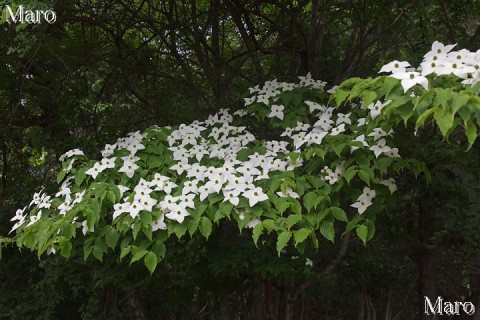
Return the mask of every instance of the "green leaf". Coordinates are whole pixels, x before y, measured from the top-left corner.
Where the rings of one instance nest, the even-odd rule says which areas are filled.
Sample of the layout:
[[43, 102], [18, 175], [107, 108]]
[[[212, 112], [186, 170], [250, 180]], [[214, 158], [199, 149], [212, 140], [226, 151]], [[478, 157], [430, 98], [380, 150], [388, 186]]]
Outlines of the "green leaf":
[[84, 261], [86, 262], [91, 253], [93, 249], [93, 247], [92, 243], [87, 241], [84, 245], [83, 251], [84, 257]]
[[257, 246], [258, 240], [263, 231], [263, 224], [261, 223], [259, 223], [254, 226], [252, 234], [252, 237], [254, 241], [255, 246], [258, 248], [258, 244]]
[[334, 242], [334, 237], [335, 235], [333, 222], [329, 221], [322, 221], [320, 225], [320, 233], [328, 240], [332, 242]]
[[451, 105], [453, 113], [457, 113], [458, 110], [464, 106], [466, 106], [471, 96], [467, 94], [462, 93], [458, 93], [454, 95], [453, 100]]
[[188, 223], [188, 231], [190, 235], [190, 236], [194, 237], [193, 236], [197, 230], [199, 226], [200, 221], [200, 217], [193, 217]]
[[290, 157], [291, 161], [295, 163], [300, 156], [300, 154], [296, 152], [290, 152], [289, 155], [289, 159]]
[[427, 110], [419, 116], [416, 122], [416, 130], [422, 126], [424, 126], [423, 125], [427, 119], [428, 118], [436, 111], [436, 108], [432, 108]]
[[281, 253], [281, 252], [285, 246], [286, 246], [292, 235], [293, 234], [289, 231], [284, 231], [278, 235], [277, 245], [276, 247], [278, 255], [279, 257]]
[[356, 228], [356, 232], [358, 237], [362, 240], [364, 244], [366, 243], [368, 234], [368, 230], [367, 226], [363, 225], [358, 225]]
[[195, 215], [198, 216], [202, 215], [206, 210], [208, 207], [209, 206], [205, 203], [201, 203], [196, 209], [195, 211]]
[[381, 173], [382, 173], [386, 172], [387, 168], [391, 165], [394, 159], [390, 157], [386, 157], [378, 159], [377, 158], [376, 163], [377, 167], [380, 172]]
[[106, 234], [105, 237], [105, 239], [107, 246], [113, 249], [116, 245], [119, 239], [119, 234], [117, 230], [113, 228], [110, 228]]
[[152, 275], [157, 265], [157, 256], [156, 254], [152, 252], [149, 252], [145, 255], [144, 260], [145, 265], [150, 272]]
[[410, 103], [408, 103], [399, 107], [398, 109], [406, 127], [408, 119], [413, 115], [414, 111], [414, 109]]
[[62, 231], [63, 236], [67, 238], [68, 239], [72, 238], [72, 237], [75, 233], [75, 227], [72, 222], [66, 221], [63, 224], [61, 229]]
[[75, 175], [75, 181], [76, 185], [81, 185], [86, 176], [85, 172], [90, 168], [87, 167], [83, 167], [78, 170]]
[[292, 101], [294, 106], [298, 106], [303, 100], [303, 96], [300, 94], [296, 93], [292, 93]]
[[166, 248], [165, 244], [162, 241], [156, 240], [152, 246], [151, 251], [155, 253], [157, 257], [157, 261], [161, 261], [164, 257], [166, 252]]
[[290, 204], [287, 198], [280, 197], [278, 198], [274, 198], [273, 201], [275, 207], [277, 211], [280, 215], [284, 213], [290, 206]]
[[365, 182], [368, 185], [370, 185], [370, 178], [371, 178], [369, 174], [366, 170], [362, 169], [360, 169], [359, 171], [358, 169], [358, 174], [361, 180]]
[[349, 166], [345, 171], [344, 177], [348, 184], [350, 183], [350, 182], [356, 174], [357, 174], [358, 170], [356, 170], [356, 166]]
[[356, 227], [357, 227], [359, 222], [363, 220], [365, 218], [361, 215], [356, 215], [353, 219], [348, 222], [346, 228], [345, 232], [342, 234], [344, 234], [350, 231]]
[[277, 224], [276, 224], [275, 220], [271, 219], [266, 219], [262, 221], [262, 223], [266, 230], [269, 232], [273, 230], [277, 230], [278, 228]]
[[448, 108], [450, 104], [449, 101], [453, 96], [454, 94], [453, 90], [449, 88], [447, 89], [442, 88], [438, 88], [436, 91], [436, 97], [435, 95], [434, 105], [435, 107], [442, 106], [445, 108]]
[[127, 254], [129, 254], [131, 250], [131, 246], [130, 245], [121, 249], [120, 258], [120, 260], [124, 258]]
[[69, 258], [71, 254], [72, 247], [72, 243], [67, 239], [63, 237], [61, 239], [60, 237], [59, 243], [62, 257]]
[[362, 99], [367, 106], [371, 104], [377, 97], [377, 96], [376, 92], [367, 90], [364, 90], [361, 95]]
[[232, 212], [233, 206], [234, 205], [229, 202], [227, 201], [228, 202], [224, 202], [220, 203], [219, 207], [219, 211], [220, 211], [225, 215], [223, 216], [229, 217], [231, 212]]
[[395, 87], [399, 86], [401, 82], [397, 79], [389, 77], [385, 77], [383, 78], [382, 91], [384, 92], [384, 96], [388, 96], [392, 91]]
[[468, 149], [470, 149], [473, 145], [476, 139], [478, 134], [477, 130], [477, 126], [472, 122], [469, 122], [467, 126], [467, 124], [465, 124], [466, 131], [466, 135], [468, 140], [469, 145]]
[[435, 109], [434, 118], [443, 136], [447, 136], [447, 135], [449, 131], [452, 127], [454, 122], [454, 113], [450, 111], [446, 108], [445, 107], [443, 108]]
[[187, 230], [187, 226], [184, 224], [176, 223], [178, 224], [173, 224], [172, 230], [175, 234], [179, 240], [185, 234]]
[[[137, 248], [132, 248], [132, 252], [133, 254], [132, 258], [130, 262], [130, 265], [135, 262], [143, 258], [149, 251], [145, 249], [137, 250], [133, 250]], [[134, 254], [133, 251], [136, 251]]]
[[103, 262], [103, 254], [106, 252], [103, 249], [96, 245], [94, 245], [93, 248], [93, 253], [94, 257], [98, 259], [99, 261]]
[[317, 194], [318, 193], [311, 191], [313, 192], [308, 192], [308, 193], [304, 195], [303, 200], [304, 205], [308, 212], [310, 212], [311, 209], [316, 207], [319, 203], [321, 199]]
[[67, 173], [68, 172], [64, 169], [63, 169], [58, 173], [57, 178], [57, 184], [61, 184], [60, 183], [65, 177]]
[[433, 100], [434, 96], [434, 92], [433, 90], [429, 90], [424, 93], [420, 98], [416, 104], [415, 103], [414, 109], [417, 114], [417, 115], [421, 115], [425, 113], [429, 107], [431, 107]]
[[110, 191], [107, 191], [107, 197], [113, 205], [114, 204], [116, 203], [116, 197], [115, 192], [111, 191], [113, 190], [108, 190]]
[[335, 154], [338, 154], [336, 155], [341, 156], [341, 154], [346, 145], [345, 143], [340, 143], [342, 144], [337, 144], [332, 147], [333, 151], [334, 149]]
[[210, 219], [206, 217], [201, 217], [200, 222], [200, 226], [199, 228], [202, 235], [207, 239], [208, 239], [211, 233], [212, 229], [212, 224]]
[[299, 201], [295, 199], [289, 199], [290, 207], [292, 211], [293, 212], [297, 214], [301, 214], [302, 210], [302, 209], [301, 205]]
[[301, 228], [301, 229], [293, 231], [293, 234], [295, 242], [295, 246], [305, 241], [306, 238], [311, 234], [311, 230], [306, 228]]
[[321, 148], [315, 148], [314, 151], [315, 151], [315, 155], [316, 155], [322, 159], [324, 159], [324, 158], [326, 154], [326, 150]]
[[373, 220], [369, 219], [366, 219], [366, 224], [368, 231], [367, 241], [369, 241], [374, 237], [376, 230], [375, 224]]
[[287, 217], [286, 221], [288, 229], [289, 229], [298, 222], [302, 219], [302, 215], [300, 214], [292, 214]]
[[241, 161], [243, 162], [248, 160], [250, 155], [252, 154], [252, 152], [251, 150], [247, 148], [242, 148], [244, 149], [239, 150], [237, 154], [237, 160]]
[[337, 89], [333, 96], [335, 100], [336, 105], [338, 106], [346, 100], [350, 94], [350, 91], [339, 88], [340, 89]]
[[335, 219], [340, 220], [338, 221], [348, 222], [348, 219], [346, 214], [345, 211], [338, 207], [330, 207], [330, 210]]

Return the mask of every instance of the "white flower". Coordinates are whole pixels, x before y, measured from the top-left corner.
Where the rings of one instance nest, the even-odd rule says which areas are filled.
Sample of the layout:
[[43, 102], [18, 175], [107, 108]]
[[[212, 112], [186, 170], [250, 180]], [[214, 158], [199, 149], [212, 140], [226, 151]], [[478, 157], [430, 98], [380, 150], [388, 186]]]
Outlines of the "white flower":
[[79, 149], [74, 149], [67, 152], [59, 157], [59, 160], [63, 162], [66, 158], [69, 158], [75, 155], [80, 155], [84, 156], [84, 152]]
[[186, 217], [190, 215], [188, 211], [184, 207], [177, 205], [169, 212], [165, 214], [168, 219], [174, 220], [180, 223], [182, 223]]
[[304, 144], [308, 141], [308, 140], [306, 136], [306, 132], [300, 132], [300, 133], [293, 135], [292, 136], [292, 137], [294, 144], [295, 149], [297, 150]]
[[114, 204], [114, 211], [112, 219], [114, 220], [120, 215], [123, 213], [126, 213], [130, 211], [130, 203], [128, 202], [124, 202], [126, 203], [120, 203]]
[[323, 114], [319, 119], [314, 125], [314, 127], [319, 127], [323, 130], [321, 131], [326, 131], [330, 130], [331, 127], [334, 122], [335, 121], [331, 120], [331, 116], [328, 114]]
[[387, 136], [387, 134], [383, 129], [379, 128], [375, 128], [370, 134], [368, 134], [369, 137], [373, 137], [375, 141], [383, 137]]
[[284, 106], [278, 105], [272, 105], [271, 109], [271, 113], [267, 116], [270, 118], [276, 117], [280, 119], [281, 120], [283, 120], [284, 116], [283, 109], [284, 111]]
[[316, 110], [318, 110], [322, 112], [325, 111], [325, 106], [324, 106], [312, 101], [305, 101], [305, 105], [306, 103], [309, 107], [310, 114], [311, 113], [312, 113]]
[[367, 208], [372, 205], [372, 200], [375, 196], [375, 191], [367, 187], [365, 187], [362, 194], [358, 197], [357, 201], [351, 205], [352, 207], [357, 208], [357, 209], [359, 213], [360, 214], [364, 213]]
[[394, 179], [392, 178], [388, 178], [390, 179], [383, 180], [379, 182], [379, 183], [384, 185], [388, 187], [391, 193], [395, 192], [397, 189], [397, 187]]
[[[361, 142], [363, 146], [368, 147], [368, 143], [365, 140], [365, 135], [363, 134], [361, 135], [356, 137], [353, 141]], [[352, 152], [358, 149], [360, 147], [355, 146], [351, 146], [351, 152]]]
[[122, 185], [117, 185], [117, 186], [119, 189], [120, 193], [120, 197], [123, 197], [123, 194], [127, 191], [131, 189], [127, 187]]
[[238, 190], [229, 190], [223, 189], [224, 200], [222, 201], [224, 202], [228, 201], [235, 206], [238, 206], [239, 202], [239, 197], [240, 191]]
[[252, 220], [248, 222], [245, 226], [247, 228], [253, 228], [258, 224], [262, 222], [257, 218], [253, 218]]
[[152, 231], [152, 232], [158, 230], [166, 230], [167, 228], [167, 226], [164, 221], [165, 216], [163, 213], [157, 220], [153, 221], [151, 225]]
[[342, 123], [349, 124], [351, 124], [352, 123], [350, 117], [351, 113], [346, 114], [340, 113], [338, 113], [337, 116], [338, 117], [336, 123], [336, 125], [338, 125]]
[[379, 72], [379, 73], [386, 72], [396, 73], [401, 72], [405, 72], [407, 67], [411, 66], [410, 65], [408, 62], [404, 61], [400, 62], [400, 61], [395, 60], [383, 66]]
[[14, 217], [10, 219], [10, 221], [14, 221], [16, 220], [23, 221], [25, 217], [24, 213], [26, 209], [26, 207], [22, 208], [24, 209], [20, 209], [16, 210], [15, 216]]
[[286, 197], [299, 198], [299, 195], [295, 192], [289, 187], [287, 187], [285, 193], [282, 192], [284, 191], [278, 191], [277, 194], [280, 197]]
[[377, 145], [374, 145], [370, 147], [370, 150], [374, 152], [375, 156], [378, 158], [379, 155], [383, 153], [386, 153], [391, 151], [391, 148], [388, 146], [386, 146], [386, 142], [385, 139], [380, 139], [377, 143]]
[[427, 78], [423, 76], [418, 72], [398, 72], [388, 76], [401, 80], [401, 84], [403, 88], [405, 93], [412, 87], [417, 84], [419, 84], [427, 90], [428, 90], [428, 82]]
[[136, 197], [135, 199], [134, 197], [134, 203], [136, 202], [140, 204], [141, 204], [143, 210], [151, 212], [153, 208], [153, 206], [157, 204], [158, 201], [147, 194], [145, 194], [145, 195]]
[[424, 57], [427, 58], [434, 57], [432, 56], [446, 54], [452, 50], [456, 45], [457, 44], [450, 45], [446, 45], [446, 46], [438, 41], [434, 41], [436, 42], [433, 42], [432, 47], [430, 52], [426, 53]]
[[178, 197], [174, 197], [170, 195], [166, 195], [164, 199], [159, 203], [161, 210], [165, 212], [173, 210], [178, 204], [177, 203], [179, 199]]
[[38, 215], [30, 216], [30, 220], [26, 227], [27, 228], [34, 224], [35, 223], [40, 220], [42, 213], [42, 212], [40, 209], [37, 214]]
[[116, 158], [114, 157], [112, 158], [104, 158], [101, 160], [101, 164], [105, 166], [105, 168], [114, 168], [115, 166], [115, 162]]
[[195, 209], [195, 204], [194, 199], [196, 195], [194, 194], [184, 194], [178, 197], [179, 201], [178, 205], [183, 206], [181, 207]]
[[335, 136], [345, 131], [345, 123], [342, 123], [336, 127], [332, 129], [331, 135], [334, 136]]
[[205, 184], [205, 188], [207, 188], [209, 194], [210, 193], [218, 193], [222, 189], [223, 181], [222, 177], [218, 174], [214, 174], [214, 175], [209, 176], [209, 181]]
[[253, 207], [256, 203], [264, 201], [268, 199], [268, 196], [263, 192], [262, 188], [258, 187], [254, 187], [256, 188], [243, 192], [242, 196], [248, 199], [250, 208], [251, 207]]
[[183, 186], [182, 193], [183, 194], [187, 194], [191, 193], [198, 194], [198, 186], [197, 188], [198, 180], [196, 179], [192, 180], [189, 180], [185, 181]]
[[101, 162], [96, 162], [93, 167], [86, 171], [85, 173], [91, 176], [92, 176], [93, 179], [96, 179], [97, 175], [103, 171], [107, 168], [105, 165], [101, 164]]
[[184, 159], [184, 162], [181, 161], [170, 167], [170, 169], [176, 171], [179, 175], [183, 173], [184, 171], [188, 171], [189, 170], [191, 166], [186, 161], [186, 159]]
[[382, 102], [380, 101], [376, 101], [378, 102], [372, 103], [367, 107], [370, 111], [370, 114], [373, 120], [374, 119], [380, 115], [382, 110], [386, 104], [382, 104]]
[[144, 149], [145, 149], [145, 146], [137, 140], [133, 139], [132, 139], [130, 143], [127, 145], [126, 149], [130, 151], [132, 155], [135, 155], [137, 151]]
[[283, 136], [291, 137], [293, 133], [293, 128], [289, 127], [288, 126], [280, 136], [284, 137]]
[[84, 220], [81, 224], [82, 228], [82, 232], [85, 236], [87, 232], [94, 232], [94, 228], [92, 225], [92, 229], [88, 229], [87, 222], [87, 220]]
[[123, 166], [117, 171], [122, 172], [123, 172], [128, 176], [126, 177], [132, 178], [135, 172], [135, 170], [139, 168], [140, 167], [133, 162], [126, 160], [125, 159]]
[[305, 265], [308, 266], [313, 267], [313, 261], [311, 259], [307, 258], [306, 259]]
[[73, 204], [80, 203], [82, 200], [85, 193], [85, 190], [81, 191], [83, 192], [79, 192], [75, 193], [75, 201], [74, 199]]
[[305, 138], [307, 139], [307, 145], [317, 144], [321, 144], [321, 143], [323, 139], [328, 133], [329, 132], [320, 131], [322, 132], [315, 132], [313, 131], [308, 134], [307, 134]]
[[111, 144], [106, 144], [104, 150], [101, 151], [102, 157], [107, 157], [113, 154], [115, 149], [117, 146], [117, 144], [109, 145]]

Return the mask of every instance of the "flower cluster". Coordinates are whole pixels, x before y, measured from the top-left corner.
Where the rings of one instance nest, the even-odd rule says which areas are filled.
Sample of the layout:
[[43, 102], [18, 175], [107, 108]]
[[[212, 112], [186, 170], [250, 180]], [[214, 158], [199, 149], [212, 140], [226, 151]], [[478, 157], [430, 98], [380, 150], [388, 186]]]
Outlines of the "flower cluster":
[[[264, 231], [278, 234], [277, 250], [280, 254], [291, 239], [298, 245], [310, 237], [317, 247], [316, 237], [319, 231], [328, 240], [334, 241], [334, 221], [339, 221], [353, 224], [362, 240], [367, 241], [366, 228], [371, 225], [383, 201], [396, 191], [395, 174], [405, 168], [412, 169], [414, 161], [402, 159], [394, 142], [394, 129], [399, 121], [392, 116], [401, 105], [404, 119], [408, 119], [412, 99], [417, 98], [407, 91], [418, 84], [428, 90], [431, 81], [437, 76], [454, 74], [465, 86], [477, 82], [480, 54], [464, 50], [452, 51], [454, 45], [446, 46], [436, 41], [419, 68], [413, 70], [408, 62], [394, 61], [382, 67], [381, 72], [390, 72], [391, 76], [374, 79], [354, 79], [348, 84], [330, 88], [326, 94], [324, 82], [312, 79], [310, 73], [295, 84], [274, 80], [250, 89], [250, 96], [245, 99], [245, 108], [233, 112], [223, 109], [204, 120], [172, 127], [152, 127], [142, 132], [138, 131], [105, 146], [98, 161], [88, 159], [80, 149], [71, 150], [60, 157], [63, 165], [58, 177], [61, 187], [54, 197], [40, 190], [28, 206], [17, 211], [12, 219], [17, 235], [39, 232], [42, 222], [49, 227], [50, 239], [33, 241], [27, 246], [48, 252], [65, 251], [65, 242], [75, 236], [75, 230], [82, 230], [86, 245], [97, 244], [93, 254], [101, 258], [107, 245], [113, 249], [121, 234], [124, 238], [121, 250], [123, 256], [131, 253], [133, 262], [150, 250], [161, 260], [163, 242], [173, 233], [180, 238], [188, 231], [192, 236], [197, 230], [208, 239], [213, 224], [222, 219], [236, 220], [240, 229], [251, 228], [255, 244]], [[253, 119], [259, 120], [262, 130], [250, 125]], [[145, 241], [137, 240], [140, 233]]]
[[381, 68], [380, 73], [385, 72], [391, 73], [390, 77], [400, 79], [405, 93], [414, 86], [418, 84], [428, 90], [428, 81], [427, 76], [431, 75], [435, 76], [450, 75], [454, 75], [462, 79], [461, 83], [465, 85], [472, 85], [476, 83], [480, 80], [480, 50], [474, 52], [464, 49], [457, 51], [451, 51], [457, 44], [449, 45], [445, 45], [437, 41], [432, 44], [431, 50], [425, 54], [422, 62], [418, 68], [412, 68], [409, 62], [395, 60], [385, 65]]

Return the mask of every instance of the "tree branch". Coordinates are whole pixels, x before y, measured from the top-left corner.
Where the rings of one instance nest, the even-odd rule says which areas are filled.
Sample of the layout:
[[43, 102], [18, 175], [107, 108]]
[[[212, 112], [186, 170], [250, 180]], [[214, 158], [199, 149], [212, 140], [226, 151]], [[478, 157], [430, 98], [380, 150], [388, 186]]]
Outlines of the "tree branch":
[[306, 281], [299, 286], [297, 288], [292, 295], [291, 303], [294, 303], [303, 292], [310, 286], [321, 279], [332, 271], [341, 261], [345, 255], [347, 251], [349, 244], [351, 233], [349, 232], [342, 237], [342, 239], [339, 250], [337, 254], [333, 260], [319, 272], [315, 274], [314, 279]]

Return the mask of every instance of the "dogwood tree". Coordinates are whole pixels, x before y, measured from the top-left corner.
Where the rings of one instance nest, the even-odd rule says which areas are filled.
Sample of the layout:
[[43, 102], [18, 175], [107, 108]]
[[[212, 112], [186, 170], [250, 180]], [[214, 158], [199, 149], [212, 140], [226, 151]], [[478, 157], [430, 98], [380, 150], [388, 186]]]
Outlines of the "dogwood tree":
[[[402, 150], [395, 145], [395, 129], [411, 122], [415, 122], [415, 134], [421, 134], [421, 128], [432, 118], [445, 138], [456, 129], [465, 131], [470, 147], [474, 143], [480, 122], [479, 77], [480, 51], [452, 51], [455, 46], [435, 42], [418, 68], [412, 68], [409, 62], [392, 61], [380, 70], [382, 76], [367, 79], [349, 78], [339, 86], [325, 90], [326, 84], [307, 75], [299, 78], [299, 83], [289, 83], [273, 80], [252, 88], [241, 109], [235, 110], [224, 109], [204, 120], [172, 127], [151, 127], [144, 131], [133, 132], [104, 147], [100, 159], [90, 159], [79, 149], [72, 150], [59, 157], [63, 168], [58, 174], [59, 191], [52, 194], [41, 191], [35, 194], [31, 202], [13, 216], [12, 237], [3, 239], [3, 244], [12, 242], [41, 254], [58, 253], [65, 257], [79, 255], [86, 259], [92, 255], [100, 261], [110, 250], [131, 262], [142, 261], [152, 273], [168, 249], [164, 242], [170, 237], [180, 238], [198, 233], [208, 239], [221, 220], [229, 220], [238, 225], [239, 230], [248, 229], [256, 245], [261, 237], [275, 235], [278, 255], [289, 244], [302, 252], [307, 244], [317, 248], [319, 239], [331, 241], [353, 231], [365, 243], [375, 235], [375, 220], [397, 190], [396, 178], [401, 171], [409, 171], [416, 175], [422, 172], [429, 178], [424, 166], [419, 160], [402, 158]], [[73, 242], [82, 244], [84, 252], [74, 252]]]

